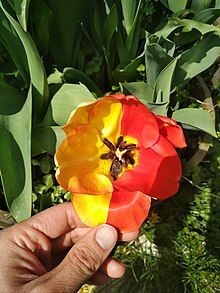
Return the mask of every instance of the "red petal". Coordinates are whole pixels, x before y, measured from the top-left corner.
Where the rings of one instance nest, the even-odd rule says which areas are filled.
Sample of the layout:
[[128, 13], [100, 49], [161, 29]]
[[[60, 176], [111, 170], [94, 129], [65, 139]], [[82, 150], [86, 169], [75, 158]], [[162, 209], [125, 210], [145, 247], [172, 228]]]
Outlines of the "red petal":
[[146, 149], [142, 148], [139, 149], [139, 158], [138, 165], [133, 169], [125, 171], [113, 184], [116, 188], [122, 188], [131, 191], [139, 190], [143, 193], [155, 198], [164, 199], [174, 194], [178, 191], [179, 184], [178, 182], [181, 177], [181, 164], [178, 156], [174, 148], [171, 143], [161, 136], [160, 135], [159, 141], [151, 148]]
[[157, 122], [153, 113], [142, 103], [135, 97], [129, 95], [127, 96], [119, 94], [112, 95], [112, 97], [119, 99], [122, 105], [122, 109], [123, 113], [121, 125], [121, 134], [124, 136], [129, 136], [137, 139], [140, 146], [147, 148], [153, 145], [158, 140], [159, 136], [159, 130]]
[[125, 190], [121, 189], [116, 189], [113, 193], [110, 203], [109, 212], [107, 220], [107, 223], [114, 226], [124, 232], [129, 232], [137, 230], [141, 225], [147, 216], [150, 208], [150, 204], [151, 200], [150, 197], [140, 192], [129, 192]]
[[169, 118], [164, 116], [156, 115], [156, 119], [159, 127], [160, 133], [160, 134], [172, 143], [175, 147], [179, 148], [183, 148], [187, 146], [185, 140], [182, 128], [178, 125], [177, 124], [175, 120]]

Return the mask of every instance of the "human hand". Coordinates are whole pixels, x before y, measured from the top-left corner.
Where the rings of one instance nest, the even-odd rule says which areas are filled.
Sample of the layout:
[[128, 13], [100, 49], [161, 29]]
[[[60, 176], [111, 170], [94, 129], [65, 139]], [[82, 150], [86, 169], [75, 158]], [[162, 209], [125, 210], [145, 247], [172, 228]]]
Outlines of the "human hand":
[[0, 281], [1, 287], [0, 292], [76, 292], [86, 281], [98, 285], [106, 283], [110, 277], [115, 278], [121, 277], [125, 271], [124, 265], [108, 256], [118, 240], [129, 241], [136, 239], [138, 235], [138, 231], [133, 232], [121, 235], [117, 235], [116, 229], [108, 225], [104, 225], [93, 228], [89, 228], [82, 224], [73, 210], [71, 203], [65, 203], [46, 210], [23, 222], [17, 224], [0, 232], [0, 246], [1, 250], [0, 261]]

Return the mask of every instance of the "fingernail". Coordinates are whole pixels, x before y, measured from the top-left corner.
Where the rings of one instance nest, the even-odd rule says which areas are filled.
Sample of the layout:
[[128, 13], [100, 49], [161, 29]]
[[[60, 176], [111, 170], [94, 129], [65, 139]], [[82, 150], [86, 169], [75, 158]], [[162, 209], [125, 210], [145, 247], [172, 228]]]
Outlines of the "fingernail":
[[104, 225], [100, 227], [96, 233], [96, 234], [95, 238], [97, 242], [101, 247], [102, 249], [107, 250], [114, 247], [112, 246], [116, 245], [115, 244], [117, 240], [117, 234], [114, 228], [110, 226], [106, 225]]

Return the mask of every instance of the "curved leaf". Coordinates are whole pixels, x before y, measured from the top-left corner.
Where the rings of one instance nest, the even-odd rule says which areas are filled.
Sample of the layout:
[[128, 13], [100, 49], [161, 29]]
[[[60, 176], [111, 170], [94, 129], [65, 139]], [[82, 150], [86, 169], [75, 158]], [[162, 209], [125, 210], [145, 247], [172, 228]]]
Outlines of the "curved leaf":
[[220, 35], [211, 33], [205, 35], [199, 42], [188, 50], [183, 53], [178, 60], [173, 82], [173, 87], [178, 86], [185, 83], [192, 78], [205, 70], [213, 64], [220, 54]]
[[0, 115], [0, 131], [1, 135], [0, 154], [0, 168], [5, 197], [8, 204], [9, 209], [16, 220], [19, 221], [23, 220], [31, 216], [32, 200], [32, 191], [31, 168], [31, 105], [32, 87], [30, 86], [27, 99], [20, 112], [13, 115]]
[[48, 126], [44, 126], [42, 127], [38, 127], [33, 130], [32, 135], [32, 154], [33, 156], [46, 152], [52, 155], [54, 155], [56, 150], [59, 146], [61, 142], [65, 139], [65, 134], [60, 126], [54, 126], [52, 127]]
[[217, 135], [215, 130], [215, 126], [210, 114], [206, 111], [201, 109], [189, 108], [184, 108], [186, 109], [181, 109], [174, 112], [173, 113], [172, 118], [179, 122], [180, 122], [191, 127], [195, 127], [198, 130], [200, 130], [208, 133], [215, 137], [217, 137]]
[[33, 41], [28, 33], [24, 32], [24, 31], [17, 21], [14, 20], [11, 16], [4, 8], [1, 1], [0, 6], [5, 15], [8, 19], [19, 37], [24, 47], [27, 57], [30, 74], [31, 80], [32, 86], [33, 84], [34, 111], [39, 118], [44, 114], [44, 109], [47, 104], [48, 100], [48, 86], [45, 71], [41, 59]]
[[14, 5], [15, 11], [21, 25], [26, 32], [27, 30], [27, 26], [28, 14], [28, 10], [30, 2], [30, 0], [14, 0]]
[[59, 125], [63, 125], [66, 124], [69, 117], [71, 113], [80, 103], [91, 102], [96, 100], [92, 94], [89, 91], [83, 84], [64, 84], [56, 93], [52, 99], [49, 107], [44, 119], [42, 123], [42, 125], [54, 124], [55, 123]]

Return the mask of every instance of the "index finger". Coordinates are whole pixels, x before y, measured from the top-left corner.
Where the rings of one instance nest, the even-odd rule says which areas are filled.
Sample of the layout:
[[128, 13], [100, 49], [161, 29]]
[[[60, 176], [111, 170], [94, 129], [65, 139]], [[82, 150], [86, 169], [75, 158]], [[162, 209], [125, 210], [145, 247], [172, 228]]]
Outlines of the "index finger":
[[32, 227], [43, 233], [48, 237], [52, 239], [59, 237], [59, 236], [68, 232], [81, 225], [82, 226], [81, 222], [74, 211], [72, 204], [69, 202], [67, 203], [63, 203], [47, 209], [40, 213], [25, 221], [24, 223], [27, 224]]

